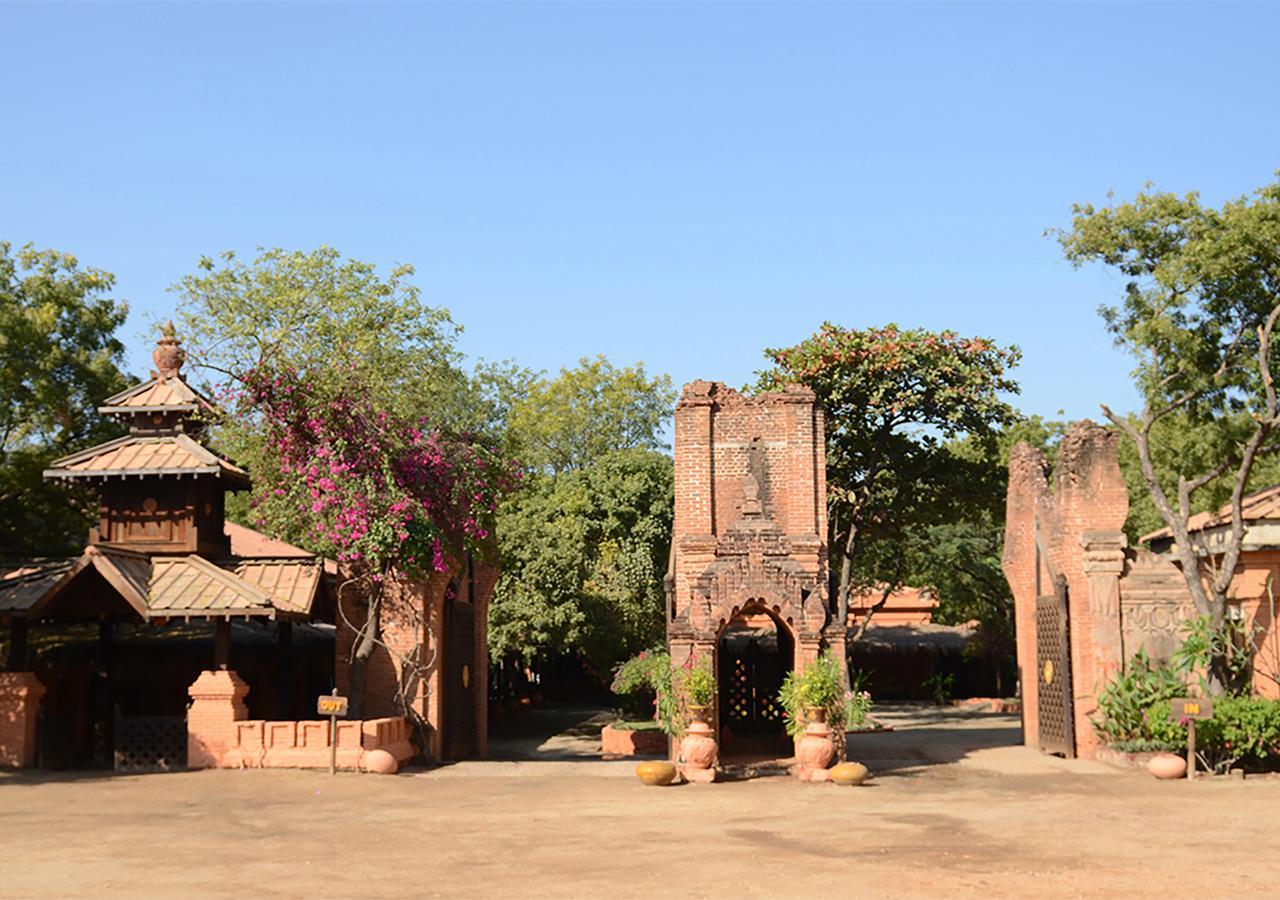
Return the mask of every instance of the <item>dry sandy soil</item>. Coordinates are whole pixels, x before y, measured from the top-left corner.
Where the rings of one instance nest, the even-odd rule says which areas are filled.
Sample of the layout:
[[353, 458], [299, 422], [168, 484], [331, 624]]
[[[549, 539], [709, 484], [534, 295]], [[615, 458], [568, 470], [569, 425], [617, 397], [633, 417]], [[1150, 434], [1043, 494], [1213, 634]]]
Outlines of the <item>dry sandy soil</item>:
[[563, 761], [471, 763], [386, 777], [287, 771], [210, 772], [114, 777], [47, 773], [0, 775], [0, 897], [402, 896], [531, 897], [1035, 896], [1274, 896], [1279, 875], [1280, 780], [1160, 783], [1141, 773], [1047, 757], [1017, 745], [1017, 721], [1004, 716], [903, 713], [893, 733], [859, 737], [851, 754], [868, 762], [876, 778], [862, 789], [803, 784], [784, 777], [659, 789], [640, 786], [626, 764]]

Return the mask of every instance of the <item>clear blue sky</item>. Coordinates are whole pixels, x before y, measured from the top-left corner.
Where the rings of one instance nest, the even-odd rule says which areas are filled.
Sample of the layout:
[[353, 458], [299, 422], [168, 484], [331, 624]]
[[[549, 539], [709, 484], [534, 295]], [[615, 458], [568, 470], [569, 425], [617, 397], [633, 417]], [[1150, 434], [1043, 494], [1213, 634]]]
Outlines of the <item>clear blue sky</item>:
[[1219, 201], [1267, 183], [1280, 163], [1278, 7], [1266, 4], [654, 4], [600, 2], [569, 5], [0, 5], [0, 77], [7, 89], [0, 152], [0, 237], [63, 249], [115, 273], [133, 312], [126, 333], [135, 374], [147, 371], [146, 324], [171, 309], [166, 289], [206, 254], [229, 248], [329, 246], [381, 264], [412, 262], [425, 295], [464, 325], [467, 354], [554, 369], [596, 352], [670, 373], [677, 383], [700, 377], [743, 383], [762, 365], [761, 347], [793, 344], [828, 319], [853, 327], [895, 322], [986, 335], [1024, 348], [1022, 409], [1047, 415], [1096, 416], [1099, 401], [1132, 407], [1127, 360], [1112, 347], [1095, 311], [1122, 287], [1104, 271], [1072, 271], [1043, 230], [1067, 222], [1071, 202], [1133, 195], [1145, 181]]

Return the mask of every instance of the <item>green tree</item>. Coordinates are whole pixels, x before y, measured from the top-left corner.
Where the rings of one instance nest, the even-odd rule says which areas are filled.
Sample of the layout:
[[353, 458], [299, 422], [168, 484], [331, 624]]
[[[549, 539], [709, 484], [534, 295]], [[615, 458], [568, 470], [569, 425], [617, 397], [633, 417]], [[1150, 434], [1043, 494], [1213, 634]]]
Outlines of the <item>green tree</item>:
[[500, 507], [498, 537], [503, 569], [490, 612], [490, 649], [494, 656], [519, 656], [526, 660], [567, 652], [579, 654], [604, 682], [616, 663], [662, 639], [664, 624], [663, 576], [666, 568], [673, 514], [673, 467], [669, 456], [647, 449], [628, 449], [605, 453], [586, 466], [557, 475], [534, 475], [524, 490], [510, 498]]
[[[1078, 266], [1096, 262], [1117, 270], [1126, 280], [1122, 301], [1100, 309], [1117, 344], [1135, 358], [1134, 380], [1143, 400], [1143, 410], [1132, 416], [1118, 415], [1104, 404], [1103, 413], [1132, 441], [1147, 496], [1174, 539], [1174, 552], [1198, 611], [1221, 627], [1227, 590], [1239, 557], [1244, 530], [1241, 503], [1259, 460], [1276, 452], [1277, 400], [1272, 374], [1272, 333], [1280, 311], [1280, 181], [1214, 209], [1203, 205], [1195, 192], [1182, 197], [1146, 189], [1132, 201], [1098, 208], [1086, 203], [1074, 206], [1071, 228], [1055, 232], [1069, 261]], [[1191, 539], [1187, 520], [1221, 482], [1226, 484], [1231, 510], [1229, 533], [1211, 552]], [[1178, 433], [1188, 430], [1193, 454], [1179, 454]]]
[[1020, 360], [1017, 348], [1002, 348], [987, 339], [891, 326], [853, 331], [827, 323], [814, 335], [792, 348], [765, 350], [775, 367], [760, 374], [758, 386], [767, 391], [795, 381], [812, 388], [826, 411], [829, 519], [833, 590], [841, 620], [846, 617], [853, 590], [877, 585], [883, 592], [877, 610], [911, 572], [911, 535], [926, 527], [963, 517], [965, 510], [989, 500], [992, 491], [990, 466], [980, 455], [956, 453], [947, 443], [968, 435], [974, 441], [993, 442], [1000, 428], [1014, 421], [1014, 412], [1001, 394], [1017, 392], [1017, 384], [1006, 373]]
[[94, 268], [82, 268], [73, 255], [26, 245], [14, 252], [9, 242], [0, 242], [0, 415], [0, 557], [12, 558], [69, 553], [81, 548], [95, 509], [92, 493], [44, 483], [41, 473], [52, 459], [117, 435], [120, 427], [98, 415], [96, 409], [104, 399], [126, 387], [120, 367], [124, 347], [114, 336], [126, 317], [126, 305], [105, 296], [115, 283], [113, 274]]
[[663, 425], [669, 419], [676, 396], [670, 377], [665, 374], [649, 378], [642, 363], [617, 369], [603, 355], [593, 359], [583, 358], [575, 369], [562, 369], [556, 378], [539, 378], [526, 383], [524, 395], [512, 403], [508, 421], [517, 456], [533, 470], [560, 473], [584, 467], [607, 452], [632, 448], [665, 449], [661, 439]]

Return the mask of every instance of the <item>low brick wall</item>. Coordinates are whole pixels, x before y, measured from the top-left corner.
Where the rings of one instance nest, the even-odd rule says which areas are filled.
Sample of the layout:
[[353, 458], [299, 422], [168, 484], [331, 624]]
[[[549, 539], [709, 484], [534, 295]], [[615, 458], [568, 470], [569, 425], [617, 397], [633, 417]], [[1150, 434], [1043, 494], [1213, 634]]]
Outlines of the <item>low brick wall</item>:
[[[329, 720], [277, 721], [249, 720], [235, 722], [234, 742], [224, 755], [218, 767], [227, 768], [324, 768], [330, 764]], [[349, 769], [361, 768], [365, 754], [376, 749], [388, 750], [401, 764], [414, 755], [407, 721], [400, 716], [360, 721], [338, 721], [336, 730], [337, 766]]]
[[[250, 688], [233, 670], [204, 671], [188, 690], [193, 702], [188, 711], [188, 767], [193, 768], [327, 768], [330, 761], [329, 720], [275, 721], [248, 719], [244, 698]], [[387, 750], [401, 763], [413, 757], [415, 749], [410, 740], [409, 723], [402, 717], [388, 717], [361, 721], [338, 721], [336, 730], [337, 766], [350, 769], [361, 768], [366, 754], [377, 749]]]
[[601, 731], [602, 753], [606, 759], [646, 755], [666, 756], [668, 752], [668, 736], [660, 730], [651, 730], [637, 731], [614, 728], [610, 725], [605, 725]]

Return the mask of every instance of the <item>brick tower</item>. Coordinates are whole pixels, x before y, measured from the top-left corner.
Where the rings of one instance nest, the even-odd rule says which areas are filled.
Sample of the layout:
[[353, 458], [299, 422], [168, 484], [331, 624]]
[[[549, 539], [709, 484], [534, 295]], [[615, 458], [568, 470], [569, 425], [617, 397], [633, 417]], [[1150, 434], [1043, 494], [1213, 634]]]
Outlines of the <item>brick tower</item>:
[[[845, 631], [831, 613], [827, 586], [827, 527], [823, 414], [812, 391], [794, 384], [781, 391], [746, 397], [718, 382], [694, 381], [684, 387], [675, 412], [675, 510], [671, 567], [668, 582], [668, 642], [673, 662], [679, 666], [693, 655], [715, 660], [721, 698], [717, 718], [736, 716], [730, 702], [732, 669], [725, 664], [722, 640], [729, 628], [776, 629], [776, 644], [786, 658], [780, 660], [781, 672], [806, 666], [826, 647], [835, 659], [844, 659]], [[754, 714], [763, 719], [777, 716], [775, 683], [748, 690], [764, 704]]]

